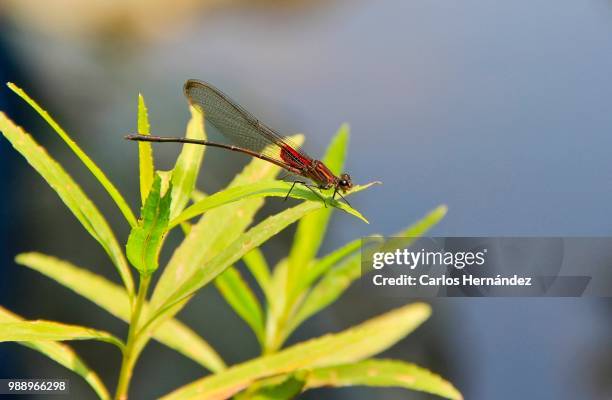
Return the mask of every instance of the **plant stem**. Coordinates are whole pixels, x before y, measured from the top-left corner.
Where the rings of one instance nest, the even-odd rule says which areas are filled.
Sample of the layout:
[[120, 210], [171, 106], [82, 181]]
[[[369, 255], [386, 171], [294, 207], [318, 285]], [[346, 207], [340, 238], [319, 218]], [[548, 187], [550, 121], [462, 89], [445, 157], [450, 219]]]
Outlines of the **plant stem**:
[[282, 303], [279, 315], [274, 317], [272, 329], [266, 331], [266, 336], [264, 344], [263, 353], [265, 355], [276, 353], [282, 346], [287, 337], [287, 324], [289, 320], [291, 312], [296, 306], [296, 302], [292, 299], [286, 300]]
[[133, 369], [140, 352], [136, 349], [135, 345], [137, 338], [138, 325], [142, 310], [146, 297], [151, 279], [151, 275], [141, 275], [137, 297], [133, 307], [126, 346], [123, 355], [122, 363], [117, 387], [115, 397], [116, 400], [126, 400], [130, 381], [133, 373]]

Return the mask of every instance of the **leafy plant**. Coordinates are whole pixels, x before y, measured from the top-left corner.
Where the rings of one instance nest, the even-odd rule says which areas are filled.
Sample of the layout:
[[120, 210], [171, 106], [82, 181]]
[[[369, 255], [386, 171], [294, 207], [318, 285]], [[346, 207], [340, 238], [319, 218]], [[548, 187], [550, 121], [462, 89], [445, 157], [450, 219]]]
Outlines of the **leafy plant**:
[[[340, 209], [367, 222], [359, 212], [344, 203], [328, 200], [334, 206], [328, 208], [309, 190], [297, 187], [291, 193], [291, 197], [305, 201], [253, 225], [253, 219], [267, 197], [285, 196], [290, 185], [273, 179], [280, 170], [277, 166], [255, 159], [222, 191], [206, 196], [194, 188], [205, 150], [204, 146], [184, 145], [172, 171], [155, 171], [151, 143], [139, 142], [139, 176], [142, 207], [138, 220], [122, 195], [99, 167], [41, 107], [16, 85], [7, 85], [35, 109], [47, 122], [107, 191], [131, 228], [125, 251], [101, 212], [66, 171], [31, 136], [0, 112], [0, 132], [55, 191], [85, 229], [104, 249], [123, 282], [119, 285], [65, 260], [34, 252], [17, 255], [16, 262], [51, 278], [129, 324], [127, 339], [123, 340], [101, 330], [49, 321], [27, 321], [0, 306], [0, 341], [14, 341], [42, 353], [84, 378], [101, 399], [110, 399], [110, 394], [96, 373], [68, 346], [59, 342], [71, 340], [97, 340], [115, 345], [123, 356], [115, 398], [126, 399], [133, 369], [146, 344], [153, 339], [192, 359], [209, 370], [210, 374], [163, 397], [167, 399], [223, 399], [234, 396], [240, 399], [291, 399], [306, 390], [323, 386], [393, 386], [428, 392], [450, 399], [460, 399], [461, 395], [450, 383], [422, 368], [402, 361], [370, 358], [403, 338], [428, 318], [431, 309], [424, 303], [415, 303], [399, 308], [339, 333], [331, 334], [283, 348], [285, 341], [305, 320], [333, 303], [360, 275], [360, 239], [353, 241], [322, 257], [317, 257], [332, 211]], [[174, 317], [197, 291], [212, 282], [224, 298], [251, 329], [261, 345], [261, 357], [229, 367], [204, 339]], [[258, 246], [296, 221], [298, 225], [293, 244], [286, 258], [273, 268], [269, 267]], [[159, 280], [149, 297], [150, 278], [159, 270], [158, 256], [168, 231], [181, 227], [186, 235], [160, 274]], [[342, 170], [349, 136], [347, 126], [342, 126], [329, 147], [324, 162], [336, 173]], [[446, 209], [442, 206], [397, 235], [419, 236], [444, 217]], [[203, 117], [197, 109], [191, 109], [192, 115], [186, 130], [186, 137], [205, 139]], [[138, 132], [149, 135], [149, 124], [144, 98], [138, 98]], [[261, 302], [235, 265], [241, 259], [263, 293]], [[381, 236], [375, 236], [367, 245], [386, 246]], [[135, 286], [131, 266], [138, 273], [139, 285]], [[367, 189], [369, 185], [354, 187], [350, 194]], [[300, 143], [303, 137], [297, 136], [292, 139]]]

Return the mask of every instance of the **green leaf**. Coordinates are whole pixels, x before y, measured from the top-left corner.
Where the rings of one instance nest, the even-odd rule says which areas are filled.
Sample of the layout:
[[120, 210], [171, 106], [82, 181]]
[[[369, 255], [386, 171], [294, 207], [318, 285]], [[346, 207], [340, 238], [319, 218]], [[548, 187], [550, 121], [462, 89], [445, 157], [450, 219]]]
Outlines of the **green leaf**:
[[227, 269], [215, 279], [215, 284], [225, 299], [239, 316], [249, 325], [255, 334], [259, 342], [262, 343], [264, 336], [264, 319], [262, 310], [258, 300], [235, 267], [231, 267]]
[[257, 282], [267, 299], [272, 295], [269, 289], [271, 277], [270, 274], [270, 269], [263, 254], [259, 248], [255, 248], [244, 255], [242, 259], [246, 266]]
[[[323, 240], [333, 208], [327, 208], [302, 219], [299, 223], [296, 231], [292, 247], [289, 254], [288, 287], [288, 292], [291, 296], [292, 289], [297, 285], [300, 280], [300, 275], [305, 271], [307, 266], [315, 257]], [[347, 124], [343, 124], [334, 137], [328, 148], [323, 161], [334, 174], [339, 175], [343, 169], [346, 156], [349, 137], [349, 128]], [[354, 193], [352, 189], [350, 193]]]
[[[51, 341], [38, 341], [36, 342], [20, 342], [19, 344], [32, 349], [41, 353], [68, 369], [83, 377], [86, 382], [92, 387], [100, 399], [105, 400], [110, 400], [110, 396], [108, 391], [98, 375], [86, 365], [70, 347], [64, 344]], [[0, 323], [15, 322], [23, 321], [24, 319], [0, 306]]]
[[39, 320], [35, 321], [24, 321], [6, 322], [0, 323], [0, 342], [46, 341], [50, 340], [55, 341], [80, 340], [96, 340], [113, 344], [122, 350], [124, 345], [120, 340], [109, 333], [86, 327], [65, 324], [52, 321]]
[[134, 267], [143, 275], [151, 275], [158, 267], [158, 259], [161, 248], [167, 229], [169, 220], [171, 199], [171, 187], [161, 197], [161, 177], [157, 174], [148, 197], [142, 210], [142, 219], [137, 227], [133, 228], [129, 236], [126, 248], [127, 252], [127, 257]]
[[[139, 155], [139, 166], [140, 184], [141, 202], [144, 205], [154, 180], [154, 166], [152, 145], [150, 142], [140, 141], [138, 143]], [[138, 100], [138, 115], [137, 119], [138, 133], [142, 135], [150, 135], [150, 126], [147, 108], [143, 96], [139, 93]]]
[[[215, 208], [234, 202], [252, 198], [271, 197], [285, 197], [289, 191], [291, 184], [287, 182], [276, 180], [269, 180], [230, 188], [211, 195], [185, 209], [182, 213], [170, 222], [170, 228], [174, 227], [181, 223]], [[326, 200], [329, 207], [323, 211], [331, 211], [332, 206], [353, 215], [367, 223], [368, 221], [355, 209], [343, 202], [329, 198]], [[321, 202], [320, 198], [305, 187], [296, 185], [290, 194], [291, 198]], [[360, 186], [356, 186], [351, 190], [351, 194], [357, 193], [379, 182], [374, 182]]]
[[428, 318], [431, 312], [429, 305], [422, 303], [414, 303], [386, 313], [340, 333], [327, 335], [298, 344], [276, 353], [239, 364], [217, 374], [200, 379], [178, 389], [163, 398], [165, 400], [205, 399], [210, 400], [225, 399], [242, 390], [257, 380], [280, 374], [287, 374], [297, 370], [317, 368], [357, 362], [385, 350], [400, 340], [415, 329]]
[[235, 400], [288, 400], [293, 399], [302, 392], [305, 382], [306, 373], [301, 371], [288, 375], [283, 375], [266, 379], [256, 382], [247, 389], [234, 397]]
[[115, 236], [104, 217], [93, 203], [64, 169], [40, 146], [34, 141], [32, 137], [17, 126], [0, 111], [0, 130], [13, 146], [59, 195], [61, 199], [89, 233], [99, 242], [111, 259], [118, 270], [126, 288], [131, 297], [134, 291], [134, 285], [129, 267]]
[[[17, 256], [15, 261], [19, 264], [26, 266], [47, 276], [94, 303], [114, 316], [126, 322], [130, 321], [131, 313], [129, 297], [126, 291], [122, 287], [111, 282], [100, 276], [62, 260], [39, 253], [24, 253]], [[188, 327], [176, 319], [169, 319], [157, 329], [153, 337], [161, 343], [192, 359], [215, 373], [226, 368], [224, 362], [211, 346]], [[144, 310], [145, 314], [149, 313], [150, 307], [145, 303]]]
[[[252, 223], [255, 213], [260, 209], [264, 202], [263, 198], [255, 198], [226, 205], [208, 212], [194, 225], [183, 241], [173, 254], [168, 264], [165, 268], [154, 291], [151, 302], [152, 307], [158, 310], [171, 294], [193, 274], [243, 233], [246, 228]], [[278, 172], [280, 168], [275, 165], [259, 159], [253, 159], [245, 168], [230, 184], [229, 187], [240, 186], [273, 178]], [[303, 142], [303, 137], [297, 136], [292, 139], [299, 143]]]
[[[284, 334], [283, 340], [300, 325], [300, 324], [313, 315], [328, 306], [340, 297], [351, 284], [355, 280], [361, 276], [361, 252], [346, 259], [333, 269], [330, 270], [310, 292], [299, 309], [294, 315]], [[399, 237], [419, 237], [430, 229], [440, 221], [446, 213], [446, 206], [439, 206], [419, 221], [403, 231], [392, 236]], [[378, 245], [384, 247], [384, 242]], [[379, 236], [372, 239], [378, 240]]]
[[[204, 155], [206, 146], [191, 144], [184, 144], [181, 152], [177, 160], [172, 173], [172, 179], [173, 189], [172, 194], [173, 200], [170, 214], [171, 218], [175, 218], [186, 206], [192, 194]], [[196, 107], [190, 107], [192, 117], [188, 123], [186, 131], [186, 137], [194, 139], [205, 140], [206, 136], [204, 129], [204, 122], [202, 113]]]
[[6, 85], [20, 97], [24, 100], [51, 126], [89, 170], [105, 189], [109, 194], [123, 214], [127, 221], [132, 227], [136, 225], [136, 219], [129, 206], [121, 194], [110, 180], [106, 176], [104, 173], [74, 141], [70, 137], [52, 117], [20, 88], [11, 82]]
[[428, 370], [413, 364], [394, 360], [378, 360], [374, 359], [348, 364], [315, 369], [307, 372], [305, 389], [324, 387], [366, 386], [377, 387], [399, 387], [429, 393], [453, 400], [462, 400], [463, 398], [460, 392], [449, 382]]

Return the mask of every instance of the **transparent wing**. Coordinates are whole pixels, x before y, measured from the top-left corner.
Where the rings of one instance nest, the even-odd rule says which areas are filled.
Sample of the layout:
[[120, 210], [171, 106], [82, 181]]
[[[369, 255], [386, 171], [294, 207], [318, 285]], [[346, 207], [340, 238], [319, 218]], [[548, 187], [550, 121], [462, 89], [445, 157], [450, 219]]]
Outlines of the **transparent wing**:
[[291, 164], [307, 164], [311, 158], [305, 154], [287, 138], [282, 136], [264, 124], [215, 87], [205, 82], [196, 80], [188, 80], [184, 87], [184, 92], [190, 104], [201, 108], [204, 112], [205, 120], [213, 126], [234, 145], [259, 153], [264, 154], [282, 162], [287, 161], [281, 157], [281, 151], [288, 146], [294, 149], [298, 155], [291, 154], [293, 152], [284, 152], [285, 157], [292, 157]]

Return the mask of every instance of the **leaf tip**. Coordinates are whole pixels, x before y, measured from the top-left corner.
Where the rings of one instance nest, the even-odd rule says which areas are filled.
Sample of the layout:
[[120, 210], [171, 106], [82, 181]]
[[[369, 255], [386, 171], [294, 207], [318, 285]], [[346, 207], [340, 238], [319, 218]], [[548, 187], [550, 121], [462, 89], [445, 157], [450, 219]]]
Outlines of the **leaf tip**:
[[19, 253], [21, 254], [17, 254], [14, 258], [14, 261], [16, 264], [23, 265], [23, 262], [25, 258], [26, 258], [29, 253]]
[[444, 217], [447, 213], [448, 211], [448, 207], [446, 204], [442, 204], [435, 208], [431, 213], [432, 215], [436, 216], [436, 218], [440, 219]]
[[332, 143], [342, 143], [344, 147], [346, 147], [348, 143], [350, 135], [350, 127], [348, 123], [343, 123], [339, 128], [337, 131]]
[[432, 313], [432, 309], [430, 305], [426, 303], [422, 302], [416, 302], [411, 304], [406, 307], [406, 315], [410, 315], [410, 319], [411, 318], [420, 322], [417, 323], [420, 324], [425, 321], [430, 317]]
[[21, 88], [14, 83], [12, 82], [6, 82], [6, 86], [12, 91], [21, 97], [23, 97], [22, 95], [23, 91]]
[[347, 122], [345, 122], [341, 124], [338, 130], [338, 135], [342, 135], [349, 136], [350, 134], [350, 124]]
[[432, 307], [427, 303], [422, 302], [418, 302], [413, 304], [413, 306], [427, 318], [432, 315]]

